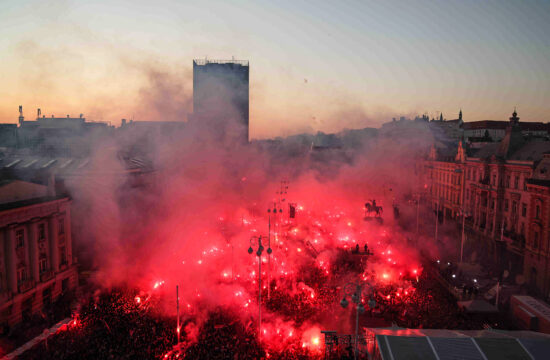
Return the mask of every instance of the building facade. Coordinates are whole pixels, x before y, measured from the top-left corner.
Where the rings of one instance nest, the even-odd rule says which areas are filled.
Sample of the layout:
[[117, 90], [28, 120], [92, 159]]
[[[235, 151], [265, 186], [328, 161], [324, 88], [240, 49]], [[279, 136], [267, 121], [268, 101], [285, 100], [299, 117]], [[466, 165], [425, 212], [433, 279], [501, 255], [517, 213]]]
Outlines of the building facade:
[[[233, 132], [233, 136], [243, 138], [247, 143], [249, 139], [249, 62], [237, 60], [207, 60], [195, 59], [193, 63], [193, 119], [200, 121], [217, 121], [216, 126], [221, 126], [227, 132]], [[230, 121], [234, 126], [227, 126]]]
[[[0, 188], [0, 193], [12, 193], [15, 188], [32, 189], [32, 197], [20, 200], [3, 202], [0, 206], [0, 324], [12, 326], [24, 320], [53, 302], [64, 292], [76, 288], [78, 280], [76, 265], [73, 258], [71, 231], [70, 199], [66, 197], [59, 197], [48, 195], [49, 190], [45, 186], [17, 181], [13, 181]], [[42, 196], [34, 196], [42, 190]]]
[[486, 145], [479, 149], [466, 149], [460, 141], [456, 149], [440, 149], [432, 148], [428, 157], [423, 163], [423, 175], [433, 209], [438, 209], [443, 212], [444, 219], [454, 218], [458, 220], [465, 214], [468, 234], [468, 246], [475, 249], [480, 254], [485, 254], [502, 271], [507, 270], [511, 277], [520, 276], [518, 282], [527, 284], [532, 291], [546, 298], [550, 295], [550, 279], [548, 275], [548, 266], [550, 247], [550, 141], [527, 141], [515, 111], [506, 129], [506, 133], [500, 142]]
[[16, 136], [15, 147], [22, 149], [28, 149], [43, 156], [84, 157], [89, 156], [97, 142], [101, 141], [112, 134], [114, 127], [111, 126], [104, 122], [87, 122], [82, 113], [78, 118], [68, 116], [64, 117], [47, 117], [42, 114], [40, 109], [37, 109], [37, 116], [35, 120], [25, 120], [22, 106], [19, 106], [18, 128], [16, 127]]

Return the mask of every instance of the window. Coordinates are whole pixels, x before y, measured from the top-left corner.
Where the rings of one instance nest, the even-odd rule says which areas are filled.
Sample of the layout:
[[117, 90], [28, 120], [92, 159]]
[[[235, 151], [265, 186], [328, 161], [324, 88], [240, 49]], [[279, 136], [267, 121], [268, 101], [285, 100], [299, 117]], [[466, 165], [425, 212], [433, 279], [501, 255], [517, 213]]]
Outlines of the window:
[[27, 275], [26, 268], [24, 267], [20, 267], [17, 271], [17, 283], [19, 284], [24, 283], [27, 279]]
[[16, 231], [16, 248], [19, 248], [24, 247], [24, 230], [22, 229], [20, 229]]
[[38, 240], [40, 241], [45, 240], [46, 235], [44, 234], [46, 233], [45, 229], [45, 225], [46, 224], [42, 223], [38, 225]]
[[518, 209], [518, 203], [514, 200], [512, 203], [512, 214], [516, 214]]
[[536, 206], [535, 213], [535, 219], [540, 219], [540, 205], [537, 204]]
[[514, 188], [517, 189], [519, 188], [519, 176], [515, 176], [514, 179]]
[[42, 273], [46, 271], [47, 269], [47, 262], [46, 258], [41, 258], [39, 261], [39, 272]]
[[491, 203], [491, 209], [494, 210], [495, 206], [495, 201], [496, 200], [492, 199], [490, 205]]
[[492, 176], [492, 180], [491, 184], [495, 186], [496, 186], [497, 182], [496, 179], [496, 175], [493, 174]]
[[526, 217], [527, 207], [526, 203], [522, 203], [522, 217]]
[[505, 185], [508, 189], [510, 186], [510, 176], [506, 176], [506, 181]]
[[523, 237], [525, 234], [525, 227], [524, 223], [521, 223], [520, 232], [520, 233]]
[[43, 304], [45, 306], [49, 306], [51, 303], [51, 287], [46, 288], [48, 289], [43, 290], [42, 294]]
[[538, 231], [536, 231], [534, 232], [533, 247], [535, 250], [538, 249], [539, 243], [539, 235]]
[[507, 212], [509, 208], [509, 202], [507, 198], [504, 202], [504, 211]]
[[67, 263], [66, 249], [65, 246], [63, 246], [59, 248], [60, 256], [60, 264], [63, 265]]
[[62, 292], [66, 292], [68, 290], [69, 286], [69, 278], [67, 278], [62, 280]]
[[65, 233], [65, 225], [64, 218], [60, 218], [58, 221], [58, 234], [60, 235]]

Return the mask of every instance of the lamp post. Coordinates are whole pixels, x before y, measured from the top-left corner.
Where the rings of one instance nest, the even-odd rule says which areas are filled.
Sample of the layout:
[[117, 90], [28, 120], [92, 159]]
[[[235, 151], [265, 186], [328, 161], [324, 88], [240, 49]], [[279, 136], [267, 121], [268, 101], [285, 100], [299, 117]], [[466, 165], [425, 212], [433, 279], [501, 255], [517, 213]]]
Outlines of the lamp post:
[[179, 287], [180, 286], [176, 285], [176, 298], [177, 316], [177, 344], [179, 348], [180, 342], [180, 324], [179, 305]]
[[461, 240], [460, 259], [460, 263], [464, 262], [463, 261], [463, 251], [465, 239], [465, 218], [468, 216], [470, 216], [470, 214], [462, 209], [461, 212], [462, 220], [462, 229]]
[[271, 269], [270, 260], [272, 252], [271, 245], [270, 247], [271, 231], [271, 213], [272, 215], [272, 212], [275, 217], [277, 213], [278, 212], [282, 214], [283, 210], [280, 206], [278, 210], [275, 202], [273, 205], [273, 209], [269, 208], [267, 209], [268, 215], [268, 247], [267, 251], [268, 255], [268, 299], [270, 299], [270, 285], [271, 281], [270, 274]]
[[[261, 266], [262, 260], [261, 258], [264, 248], [262, 244], [262, 237], [261, 235], [257, 237], [252, 237], [250, 240], [250, 246], [248, 249], [248, 253], [251, 254], [254, 252], [253, 246], [258, 246], [256, 253], [258, 260], [259, 267], [258, 278], [259, 289], [258, 300], [259, 322], [259, 339], [261, 342], [261, 289], [262, 291], [261, 284]], [[270, 254], [272, 250], [269, 246], [267, 250], [268, 254]]]
[[[439, 214], [439, 210], [441, 199], [440, 197], [439, 199], [436, 203], [436, 207], [435, 226], [435, 242], [437, 245], [438, 239], [438, 232]], [[443, 208], [444, 210], [444, 205]]]
[[[356, 323], [355, 332], [354, 355], [354, 359], [356, 360], [358, 355], [358, 349], [357, 351], [358, 343], [359, 314], [365, 313], [365, 308], [362, 303], [362, 295], [363, 287], [367, 284], [353, 283], [348, 283], [344, 285], [343, 290], [344, 295], [341, 301], [340, 300], [340, 305], [345, 309], [350, 304], [346, 297], [350, 296], [353, 303], [357, 304], [356, 309]], [[376, 306], [376, 302], [372, 296], [368, 302], [368, 306], [372, 309]], [[371, 290], [372, 293], [372, 287]]]

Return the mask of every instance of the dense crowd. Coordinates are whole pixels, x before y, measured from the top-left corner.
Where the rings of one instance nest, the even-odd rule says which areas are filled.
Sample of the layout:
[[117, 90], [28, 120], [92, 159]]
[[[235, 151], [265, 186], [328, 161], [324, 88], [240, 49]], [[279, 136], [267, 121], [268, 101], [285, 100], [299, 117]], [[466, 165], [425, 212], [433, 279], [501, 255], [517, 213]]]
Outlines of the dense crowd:
[[117, 290], [91, 297], [71, 323], [56, 334], [22, 355], [19, 359], [153, 359], [160, 358], [175, 342], [175, 320], [164, 316], [156, 311], [154, 304], [146, 304], [145, 301], [139, 303], [134, 300], [133, 292]]
[[[184, 359], [308, 359], [321, 357], [323, 351], [311, 352], [309, 348], [303, 345], [299, 337], [275, 349], [258, 341], [256, 318], [245, 319], [231, 308], [215, 308], [200, 320], [189, 316], [182, 325], [182, 337], [180, 346], [176, 348], [176, 320], [163, 314], [157, 298], [146, 296], [139, 297], [134, 290], [114, 290], [91, 296], [83, 302], [74, 321], [67, 327], [23, 355], [21, 359]], [[376, 283], [363, 293], [366, 311], [362, 323], [369, 318], [379, 318], [402, 327], [427, 328], [479, 329], [483, 324], [482, 320], [469, 317], [459, 309], [454, 298], [431, 276], [429, 271], [425, 271], [416, 278], [403, 278], [391, 284]], [[364, 269], [365, 258], [350, 256], [343, 252], [335, 261], [329, 275], [324, 270], [306, 263], [299, 271], [299, 275], [291, 281], [272, 282], [269, 300], [263, 289], [263, 306], [267, 313], [275, 314], [283, 321], [288, 321], [297, 329], [307, 322], [323, 323], [322, 319], [332, 314], [339, 306], [342, 294], [335, 284], [341, 283], [345, 277], [358, 277]], [[189, 327], [197, 327], [193, 338], [187, 338]], [[373, 298], [377, 305], [370, 309], [366, 303]]]

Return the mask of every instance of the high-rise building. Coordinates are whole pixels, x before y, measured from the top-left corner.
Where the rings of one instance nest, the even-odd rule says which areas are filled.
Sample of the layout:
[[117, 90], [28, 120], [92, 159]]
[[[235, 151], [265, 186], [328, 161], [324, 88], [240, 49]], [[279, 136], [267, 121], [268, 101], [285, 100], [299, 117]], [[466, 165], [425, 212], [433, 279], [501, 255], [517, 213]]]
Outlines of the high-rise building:
[[195, 59], [193, 63], [193, 101], [194, 111], [193, 118], [198, 121], [203, 121], [207, 120], [213, 124], [222, 125], [224, 130], [248, 142], [249, 132], [249, 62], [241, 60], [217, 60]]

